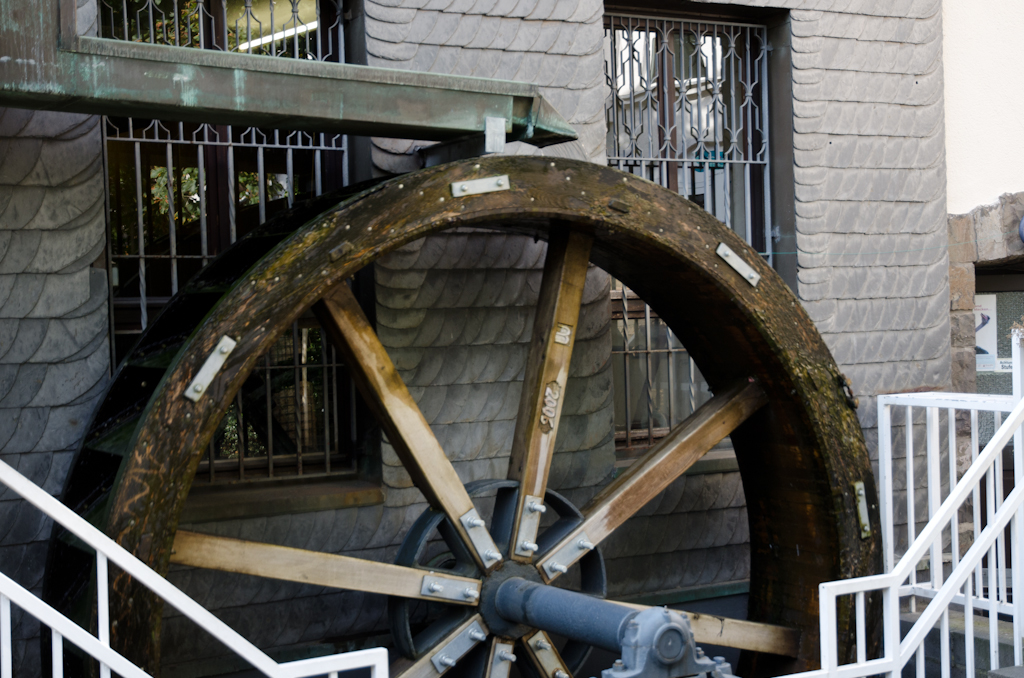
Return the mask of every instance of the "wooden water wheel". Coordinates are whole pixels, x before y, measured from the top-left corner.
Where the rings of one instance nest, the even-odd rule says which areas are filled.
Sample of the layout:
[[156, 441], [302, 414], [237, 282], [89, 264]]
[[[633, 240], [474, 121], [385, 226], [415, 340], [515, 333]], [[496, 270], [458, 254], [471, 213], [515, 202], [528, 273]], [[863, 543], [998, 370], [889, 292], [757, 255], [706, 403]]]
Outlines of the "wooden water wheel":
[[[546, 661], [537, 649], [544, 632], [503, 623], [492, 610], [488, 592], [511, 573], [548, 584], [579, 564], [582, 590], [598, 595], [604, 591], [599, 543], [726, 436], [731, 436], [743, 479], [752, 538], [749, 619], [794, 629], [798, 641], [778, 652], [788, 658], [746, 663], [751, 672], [809, 669], [818, 662], [817, 585], [823, 581], [874, 573], [880, 558], [877, 537], [862, 539], [852, 484], [859, 481], [875, 496], [867, 450], [840, 373], [813, 324], [782, 280], [731, 231], [691, 203], [649, 182], [598, 165], [540, 158], [490, 157], [436, 167], [298, 207], [236, 244], [188, 285], [149, 329], [116, 375], [71, 470], [63, 501], [101, 524], [118, 542], [163, 574], [173, 562], [280, 578], [313, 577], [314, 583], [393, 596], [395, 646], [408, 656], [394, 670], [406, 678], [433, 678], [451, 667], [438, 663], [439, 649], [469, 631], [491, 659], [517, 640], [537, 673], [547, 677], [578, 665], [585, 648], [564, 648]], [[228, 407], [258, 359], [300, 314], [311, 307], [348, 364], [369, 406], [431, 508], [414, 527], [397, 565], [178, 532], [178, 521], [198, 465]], [[549, 244], [508, 475], [483, 488], [502, 495], [489, 524], [477, 514], [472, 495], [482, 488], [464, 487], [345, 282], [358, 270], [406, 243], [452, 227], [477, 227], [544, 238]], [[669, 325], [691, 353], [715, 396], [579, 511], [547, 489], [547, 481], [588, 261], [595, 263], [636, 291]], [[113, 582], [113, 643], [154, 671], [159, 670], [160, 603], [122, 574]], [[57, 531], [52, 541], [45, 586], [47, 598], [64, 609], [81, 606], [89, 567], [77, 568], [73, 545]], [[442, 600], [450, 611], [417, 637], [402, 629], [402, 599]], [[440, 533], [452, 550], [454, 565], [428, 581], [415, 544], [433, 529]], [[196, 375], [226, 337], [236, 344], [210, 382], [195, 389]], [[540, 531], [539, 513], [551, 506], [560, 520]], [[492, 664], [480, 660], [472, 671], [489, 676]], [[448, 659], [465, 673], [471, 663]]]

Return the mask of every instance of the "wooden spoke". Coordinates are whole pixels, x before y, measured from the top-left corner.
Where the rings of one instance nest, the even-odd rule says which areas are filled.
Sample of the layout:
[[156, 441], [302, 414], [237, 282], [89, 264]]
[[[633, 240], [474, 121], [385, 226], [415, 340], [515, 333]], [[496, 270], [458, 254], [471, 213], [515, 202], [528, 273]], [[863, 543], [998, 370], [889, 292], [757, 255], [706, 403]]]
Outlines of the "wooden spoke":
[[529, 660], [541, 678], [571, 678], [573, 677], [551, 639], [544, 630], [539, 630], [531, 635], [524, 637], [521, 641]]
[[472, 501], [422, 413], [415, 402], [346, 283], [342, 282], [336, 286], [313, 307], [315, 315], [345, 359], [354, 380], [416, 485], [431, 504], [446, 514], [481, 567], [486, 570], [501, 560], [486, 528], [469, 528], [463, 519], [467, 514], [476, 515]]
[[[734, 619], [720, 616], [681, 610], [687, 612], [696, 644], [709, 644], [791, 657], [798, 656], [801, 635], [799, 630], [771, 624]], [[649, 608], [647, 606], [614, 601], [618, 604], [642, 611]]]
[[589, 235], [573, 231], [562, 230], [554, 232], [549, 243], [524, 379], [507, 478], [521, 482], [510, 550], [511, 558], [527, 562], [531, 560], [533, 552], [529, 545], [536, 541], [539, 519], [523, 521], [522, 516], [529, 503], [543, 501], [563, 403], [571, 355], [578, 328], [581, 301], [586, 278], [592, 239]]
[[411, 660], [401, 657], [391, 664], [389, 674], [392, 678], [437, 678], [449, 669], [439, 672], [432, 661], [434, 655], [442, 650], [453, 640], [477, 622], [486, 634], [488, 630], [480, 614], [474, 614], [426, 651], [422, 656], [415, 660]]
[[[438, 572], [428, 572], [417, 569], [351, 557], [203, 534], [179, 530], [176, 535], [171, 556], [171, 563], [343, 589], [468, 605], [478, 604], [481, 584], [479, 580]], [[424, 577], [428, 575], [438, 580], [445, 590], [424, 594]]]
[[547, 582], [551, 581], [627, 520], [755, 412], [768, 402], [759, 385], [748, 383], [730, 388], [703, 405], [597, 495], [583, 510], [585, 518], [580, 526], [548, 551], [538, 568]]

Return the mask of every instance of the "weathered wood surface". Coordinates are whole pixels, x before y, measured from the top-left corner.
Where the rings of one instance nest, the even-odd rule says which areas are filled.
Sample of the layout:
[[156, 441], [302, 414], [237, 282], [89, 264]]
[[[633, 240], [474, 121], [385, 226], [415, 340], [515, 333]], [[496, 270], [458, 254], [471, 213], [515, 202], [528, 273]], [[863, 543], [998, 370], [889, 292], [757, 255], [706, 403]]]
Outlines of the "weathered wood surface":
[[[595, 496], [583, 510], [585, 518], [582, 524], [549, 550], [549, 555], [541, 564], [555, 558], [563, 547], [586, 537], [592, 543], [597, 545], [635, 514], [754, 413], [768, 403], [765, 394], [756, 383], [742, 383], [720, 393], [702, 406]], [[557, 572], [550, 576], [539, 566], [542, 577], [549, 582], [559, 577]]]
[[[422, 583], [427, 571], [386, 563], [376, 562], [358, 558], [235, 539], [179, 530], [176, 534], [171, 557], [172, 563], [321, 586], [410, 598], [432, 600], [437, 598], [422, 593]], [[441, 572], [441, 576], [454, 587], [471, 588], [479, 593], [481, 583], [477, 580]], [[476, 598], [456, 601], [451, 603], [476, 606]]]
[[[876, 572], [880, 564], [877, 508], [871, 507], [873, 537], [861, 541], [852, 483], [862, 480], [873, 497], [874, 479], [857, 419], [840, 391], [839, 371], [812, 322], [786, 285], [738, 236], [688, 201], [644, 180], [589, 163], [522, 157], [486, 157], [425, 170], [387, 182], [304, 226], [252, 269], [223, 297], [175, 360], [144, 410], [111, 504], [108, 533], [159, 571], [167, 571], [177, 520], [199, 461], [229, 403], [258, 358], [285, 327], [335, 285], [382, 254], [429, 233], [457, 226], [480, 226], [546, 237], [552, 225], [567, 225], [594, 236], [591, 260], [627, 284], [653, 307], [685, 345], [715, 392], [753, 376], [770, 401], [732, 433], [749, 509], [751, 541], [750, 618], [799, 629], [803, 635], [798, 658], [783, 665], [758, 659], [747, 672], [782, 672], [818, 665], [817, 583]], [[121, 574], [114, 579], [115, 599], [135, 602], [113, 609], [118, 625], [113, 642], [154, 671], [159, 662], [160, 605]], [[240, 343], [204, 398], [195, 405], [180, 395], [221, 336], [227, 333]], [[509, 174], [511, 189], [463, 198], [452, 197], [452, 182]], [[763, 277], [755, 288], [719, 259], [714, 249], [724, 241]], [[840, 609], [840, 630], [851, 625], [850, 609]], [[329, 253], [349, 242], [348, 253], [333, 261]]]
[[515, 546], [526, 538], [533, 543], [537, 534], [520, 535], [521, 518], [529, 496], [544, 498], [564, 399], [572, 351], [578, 328], [578, 322], [592, 239], [588, 234], [560, 229], [552, 233], [547, 253], [512, 445], [507, 478], [520, 482], [510, 553], [513, 559], [530, 562], [531, 556], [517, 555]]

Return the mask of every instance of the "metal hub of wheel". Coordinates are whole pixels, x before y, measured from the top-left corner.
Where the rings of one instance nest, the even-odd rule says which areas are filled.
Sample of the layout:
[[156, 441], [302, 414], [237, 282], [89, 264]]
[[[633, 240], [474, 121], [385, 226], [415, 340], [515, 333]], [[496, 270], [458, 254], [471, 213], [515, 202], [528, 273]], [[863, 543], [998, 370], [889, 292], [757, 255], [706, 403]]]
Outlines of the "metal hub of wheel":
[[[862, 540], [852, 485], [862, 481], [873, 496], [874, 480], [857, 418], [844, 397], [842, 377], [810, 319], [781, 279], [731, 231], [685, 199], [644, 180], [589, 163], [521, 157], [487, 157], [424, 170], [380, 184], [332, 206], [321, 200], [276, 219], [221, 257], [190, 283], [145, 334], [116, 376], [74, 463], [64, 494], [64, 502], [103, 525], [113, 538], [161, 573], [173, 562], [380, 594], [439, 605], [455, 611], [412, 633], [417, 613], [406, 602], [392, 605], [396, 645], [412, 656], [393, 668], [395, 678], [437, 678], [477, 645], [498, 657], [518, 635], [539, 675], [549, 678], [576, 665], [577, 657], [562, 656], [545, 640], [504, 625], [487, 609], [504, 567], [549, 585], [591, 561], [600, 573], [580, 585], [595, 594], [604, 588], [597, 546], [725, 436], [731, 436], [743, 478], [751, 535], [750, 619], [790, 628], [796, 639], [782, 647], [755, 646], [789, 656], [783, 664], [752, 663], [751, 672], [815, 667], [818, 655], [817, 587], [819, 582], [873, 573], [880, 561], [877, 536]], [[412, 479], [432, 507], [417, 530], [440, 532], [450, 551], [451, 568], [424, 571], [424, 537], [410, 536], [397, 565], [184, 532], [176, 529], [196, 468], [227, 409], [258, 360], [298, 315], [312, 306]], [[489, 524], [462, 483], [344, 281], [376, 259], [411, 241], [452, 227], [480, 227], [546, 239], [549, 244], [507, 477], [488, 489], [503, 496]], [[578, 511], [548, 491], [547, 484], [588, 261], [601, 266], [644, 298], [687, 347], [715, 396]], [[158, 671], [161, 604], [123, 574], [113, 580], [114, 645], [152, 671]], [[44, 583], [48, 598], [65, 609], [78, 605], [89, 568], [78, 574], [73, 546], [56, 532]], [[236, 345], [197, 391], [197, 378], [227, 338]], [[552, 507], [564, 519], [548, 526], [537, 507]], [[492, 188], [485, 192], [468, 189], [478, 179]], [[481, 675], [492, 675], [494, 664], [483, 662]], [[841, 625], [853, 617], [840, 610]]]
[[[394, 564], [428, 570], [432, 573], [455, 574], [481, 578], [477, 612], [492, 637], [506, 641], [519, 641], [526, 636], [532, 637], [542, 630], [503, 617], [497, 610], [496, 601], [499, 587], [512, 578], [543, 584], [543, 578], [536, 564], [554, 544], [581, 525], [585, 517], [571, 502], [552, 490], [547, 490], [542, 505], [544, 519], [537, 538], [537, 552], [524, 561], [512, 559], [511, 543], [514, 514], [518, 498], [518, 483], [506, 480], [472, 482], [466, 489], [471, 498], [493, 497], [493, 514], [489, 524], [489, 531], [502, 556], [501, 563], [482, 573], [445, 514], [429, 508], [417, 519], [405, 537]], [[420, 622], [421, 630], [413, 634], [416, 610], [423, 616], [422, 604], [408, 598], [393, 596], [389, 600], [389, 618], [392, 635], [399, 650], [406, 658], [414, 659], [431, 651], [438, 642], [469, 619], [475, 610], [461, 605], [444, 605], [426, 612], [430, 623]], [[592, 549], [581, 560], [571, 574], [569, 586], [585, 594], [602, 598], [606, 595], [606, 577], [603, 560], [598, 549]], [[570, 640], [559, 649], [560, 658], [569, 674], [579, 669], [589, 654], [590, 645]]]

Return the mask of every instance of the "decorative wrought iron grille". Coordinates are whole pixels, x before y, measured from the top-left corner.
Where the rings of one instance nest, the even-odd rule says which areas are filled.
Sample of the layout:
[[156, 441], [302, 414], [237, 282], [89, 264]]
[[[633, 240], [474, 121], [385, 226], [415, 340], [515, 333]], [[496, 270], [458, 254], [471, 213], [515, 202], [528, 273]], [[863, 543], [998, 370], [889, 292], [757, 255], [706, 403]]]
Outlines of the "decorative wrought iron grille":
[[[348, 184], [346, 136], [147, 120], [106, 118], [104, 126], [108, 190], [108, 252], [114, 365], [126, 354], [142, 331], [187, 281], [234, 242], [281, 209]], [[308, 315], [283, 335], [237, 396], [202, 464], [196, 480], [220, 483], [254, 479], [354, 473], [357, 404], [351, 382], [314, 318]], [[345, 61], [341, 0], [99, 0], [101, 36], [112, 39], [326, 61]]]
[[[767, 48], [765, 26], [678, 20], [605, 14], [606, 113], [608, 162], [613, 167], [642, 176], [688, 198], [728, 225], [771, 262], [771, 242], [767, 216], [770, 212], [767, 107]], [[644, 302], [616, 280], [612, 291], [616, 445], [621, 463], [627, 464], [710, 398], [708, 387], [689, 355], [672, 332]]]
[[605, 52], [606, 80], [609, 90], [606, 107], [608, 157], [610, 166], [643, 176], [687, 197], [728, 225], [770, 261], [770, 242], [766, 218], [770, 211], [768, 182], [767, 69], [766, 30], [763, 26], [685, 21], [615, 15], [605, 15]]

